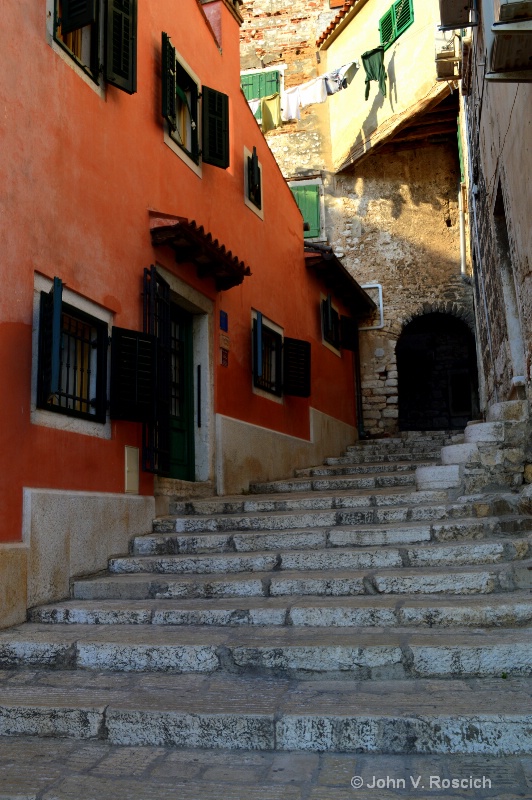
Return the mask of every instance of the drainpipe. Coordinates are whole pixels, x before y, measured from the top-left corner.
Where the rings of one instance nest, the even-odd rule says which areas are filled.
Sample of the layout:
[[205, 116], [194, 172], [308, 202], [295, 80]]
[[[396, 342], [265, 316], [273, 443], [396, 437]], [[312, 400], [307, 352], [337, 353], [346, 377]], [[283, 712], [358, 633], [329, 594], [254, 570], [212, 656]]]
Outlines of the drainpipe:
[[460, 253], [461, 275], [466, 277], [466, 240], [465, 217], [463, 197], [464, 184], [460, 184], [458, 199], [459, 218], [460, 236]]

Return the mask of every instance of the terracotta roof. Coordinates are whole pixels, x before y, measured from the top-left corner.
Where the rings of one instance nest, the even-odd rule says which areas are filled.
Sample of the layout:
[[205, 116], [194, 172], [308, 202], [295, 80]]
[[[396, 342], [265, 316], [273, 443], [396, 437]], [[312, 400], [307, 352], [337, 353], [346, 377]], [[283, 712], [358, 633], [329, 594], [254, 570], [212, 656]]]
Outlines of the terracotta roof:
[[329, 37], [336, 27], [344, 18], [352, 7], [359, 1], [357, 0], [346, 0], [335, 17], [325, 30], [317, 40], [315, 45], [319, 46]]
[[197, 273], [200, 278], [213, 277], [218, 291], [223, 291], [241, 284], [246, 276], [251, 275], [251, 269], [229, 250], [194, 220], [190, 221], [186, 218], [152, 213], [150, 221], [150, 232], [153, 246], [168, 245], [175, 251], [176, 262], [190, 262], [196, 265]]

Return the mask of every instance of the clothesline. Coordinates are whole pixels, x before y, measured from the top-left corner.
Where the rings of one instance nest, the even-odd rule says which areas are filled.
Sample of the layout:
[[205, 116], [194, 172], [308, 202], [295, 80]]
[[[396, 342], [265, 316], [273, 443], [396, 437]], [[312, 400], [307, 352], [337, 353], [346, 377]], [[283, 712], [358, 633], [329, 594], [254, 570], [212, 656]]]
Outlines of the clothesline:
[[325, 102], [328, 96], [334, 94], [348, 86], [359, 67], [358, 61], [352, 61], [332, 71], [297, 86], [289, 88], [280, 93], [275, 93], [266, 97], [252, 99], [247, 102], [254, 114], [261, 108], [262, 130], [266, 132], [280, 126], [283, 121], [300, 120], [300, 109], [312, 104]]

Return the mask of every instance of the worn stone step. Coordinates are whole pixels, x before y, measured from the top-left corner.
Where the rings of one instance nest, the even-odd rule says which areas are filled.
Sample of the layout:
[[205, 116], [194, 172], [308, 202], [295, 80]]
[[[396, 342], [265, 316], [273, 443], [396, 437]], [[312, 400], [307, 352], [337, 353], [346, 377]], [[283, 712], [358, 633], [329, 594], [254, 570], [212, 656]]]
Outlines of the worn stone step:
[[177, 576], [144, 574], [104, 575], [85, 580], [73, 581], [73, 598], [80, 599], [209, 598], [248, 597], [272, 597], [290, 595], [336, 596], [394, 594], [446, 594], [463, 595], [505, 592], [528, 587], [530, 583], [528, 567], [532, 565], [531, 561], [518, 561], [510, 563], [453, 567], [437, 567], [354, 570], [335, 570], [251, 572], [228, 574], [182, 575]]
[[528, 627], [506, 630], [462, 629], [362, 628], [266, 627], [261, 629], [252, 626], [228, 627], [131, 625], [41, 625], [29, 623], [0, 633], [0, 669], [37, 668], [122, 672], [212, 673], [217, 672], [263, 674], [310, 679], [322, 677], [367, 680], [431, 677], [529, 676], [532, 659], [532, 629]]
[[353, 464], [349, 466], [328, 467], [323, 465], [314, 467], [298, 469], [294, 471], [294, 476], [297, 478], [346, 475], [362, 475], [373, 474], [378, 475], [384, 473], [388, 474], [405, 473], [413, 472], [419, 466], [433, 466], [435, 461], [429, 460], [419, 460], [417, 461], [395, 462], [371, 462], [359, 464]]
[[425, 753], [463, 753], [499, 756], [532, 753], [531, 679], [494, 679], [382, 681], [302, 681], [217, 675], [173, 675], [119, 674], [36, 671], [30, 674], [26, 685], [13, 680], [8, 672], [0, 677], [0, 734], [96, 739], [127, 746], [199, 747], [280, 751], [307, 751], [404, 754]]
[[362, 464], [367, 464], [376, 462], [387, 463], [392, 463], [410, 461], [428, 460], [433, 463], [440, 461], [441, 451], [441, 446], [421, 453], [414, 453], [408, 450], [399, 450], [395, 452], [361, 450], [359, 451], [353, 451], [348, 455], [343, 455], [335, 457], [327, 457], [323, 463], [327, 466]]
[[316, 494], [313, 490], [302, 491], [296, 495], [290, 492], [251, 497], [247, 495], [191, 500], [171, 504], [171, 515], [180, 516], [197, 516], [259, 514], [279, 512], [325, 510], [340, 508], [358, 508], [371, 506], [421, 505], [445, 502], [449, 499], [445, 491], [417, 491], [410, 488], [374, 488], [370, 491], [363, 489], [332, 490], [333, 494]]
[[117, 573], [202, 574], [290, 570], [375, 569], [388, 567], [481, 564], [488, 564], [529, 558], [532, 550], [529, 537], [518, 539], [471, 541], [459, 543], [435, 543], [397, 548], [389, 545], [364, 549], [360, 548], [330, 548], [315, 550], [292, 550], [263, 552], [149, 556], [138, 555], [110, 558], [109, 563], [109, 572]]
[[[407, 503], [403, 495], [386, 495], [361, 498], [347, 495], [336, 498], [336, 506], [332, 508], [312, 508], [298, 512], [291, 511], [259, 511], [240, 514], [236, 513], [226, 514], [222, 513], [162, 516], [154, 520], [153, 529], [155, 533], [209, 533], [256, 531], [276, 531], [344, 525], [360, 525], [398, 523], [413, 521], [443, 520], [476, 516], [478, 504], [468, 500], [446, 503], [442, 499], [446, 492], [419, 492], [415, 502]], [[484, 504], [485, 516], [490, 514], [489, 505]], [[433, 502], [428, 498], [433, 495]], [[367, 505], [360, 504], [365, 500]]]
[[464, 539], [480, 539], [491, 536], [532, 532], [529, 519], [520, 515], [502, 517], [491, 517], [456, 519], [433, 522], [417, 522], [363, 525], [354, 527], [337, 525], [333, 527], [297, 529], [274, 532], [236, 532], [185, 534], [146, 534], [135, 538], [132, 543], [132, 554], [139, 555], [190, 554], [236, 552], [242, 553], [267, 550], [316, 549], [332, 547], [357, 547], [395, 544], [400, 545], [432, 541], [452, 541]]
[[420, 596], [413, 598], [389, 595], [334, 598], [315, 598], [295, 597], [177, 600], [103, 600], [83, 601], [71, 600], [34, 608], [29, 613], [29, 621], [40, 624], [151, 625], [277, 626], [346, 627], [426, 627], [430, 628], [467, 627], [516, 627], [532, 624], [532, 594], [528, 591], [517, 591], [510, 593], [486, 596]]
[[251, 484], [250, 491], [257, 494], [274, 493], [321, 491], [338, 491], [368, 489], [416, 486], [416, 481], [414, 472], [387, 472], [374, 475], [356, 476], [330, 476], [306, 478], [298, 478], [261, 483]]

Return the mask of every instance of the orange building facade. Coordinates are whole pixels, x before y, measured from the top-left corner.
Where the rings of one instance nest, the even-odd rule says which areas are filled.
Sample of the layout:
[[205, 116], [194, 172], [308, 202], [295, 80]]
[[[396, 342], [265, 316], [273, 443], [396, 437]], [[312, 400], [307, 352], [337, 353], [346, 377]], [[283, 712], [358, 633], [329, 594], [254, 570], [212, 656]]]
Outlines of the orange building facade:
[[3, 398], [0, 551], [0, 626], [20, 621], [29, 606], [68, 595], [70, 577], [104, 568], [108, 555], [125, 550], [131, 536], [149, 530], [152, 517], [167, 510], [169, 497], [247, 491], [250, 481], [279, 477], [336, 453], [356, 438], [356, 319], [370, 301], [332, 256], [304, 250], [302, 217], [239, 87], [239, 3], [232, 0], [160, 0], [156, 3], [128, 0], [41, 0], [30, 7], [8, 2], [1, 32], [0, 198], [3, 292], [0, 298], [0, 362], [5, 390]]

